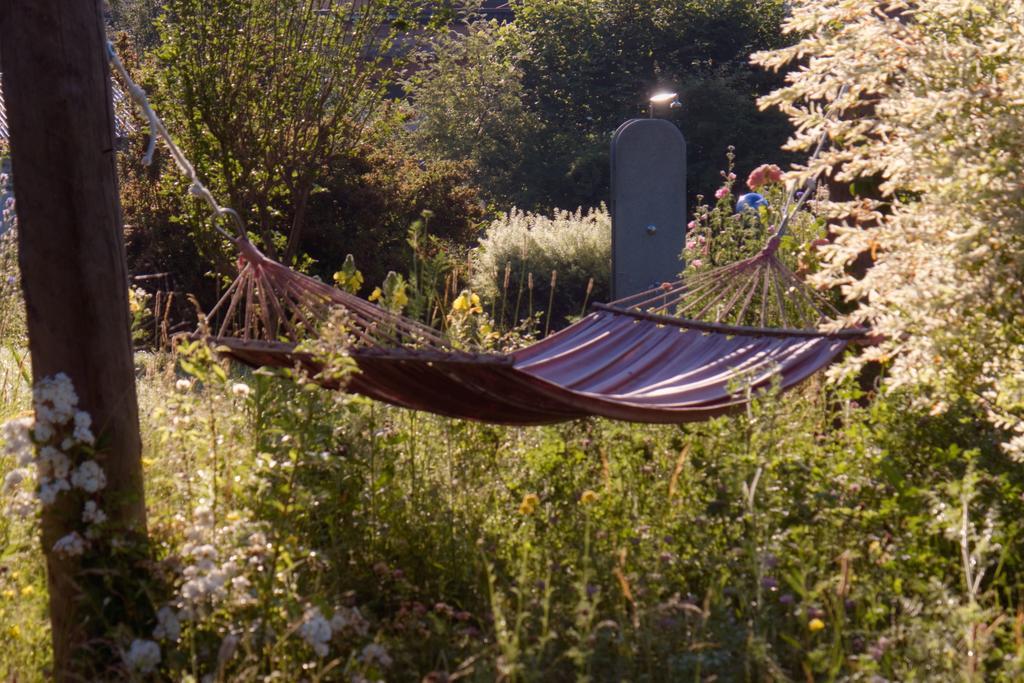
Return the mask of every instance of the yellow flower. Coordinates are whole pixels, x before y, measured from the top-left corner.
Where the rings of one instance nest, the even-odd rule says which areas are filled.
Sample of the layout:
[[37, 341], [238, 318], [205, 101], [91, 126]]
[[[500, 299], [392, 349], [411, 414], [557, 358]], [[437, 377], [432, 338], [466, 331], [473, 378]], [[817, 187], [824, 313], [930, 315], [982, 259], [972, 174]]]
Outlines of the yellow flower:
[[580, 503], [583, 505], [589, 505], [597, 501], [598, 495], [595, 491], [587, 489], [583, 492], [580, 498]]
[[3, 591], [2, 596], [6, 599], [13, 599], [16, 595], [15, 591], [11, 589], [7, 589]]
[[394, 296], [394, 304], [400, 308], [405, 306], [408, 302], [408, 297], [406, 293], [404, 285], [395, 289]]
[[453, 301], [452, 310], [456, 312], [482, 313], [483, 311], [480, 298], [477, 294], [473, 293], [468, 290], [463, 290], [459, 296]]
[[16, 623], [8, 628], [8, 634], [11, 638], [16, 639], [20, 638], [21, 633], [20, 628]]
[[817, 632], [823, 630], [826, 626], [824, 622], [819, 618], [813, 618], [808, 622], [808, 627], [811, 632]]
[[29, 596], [34, 594], [35, 590], [33, 586], [29, 585], [21, 588], [21, 596]]
[[529, 515], [533, 513], [540, 501], [538, 495], [530, 493], [525, 495], [519, 507], [519, 512], [524, 515]]
[[384, 295], [380, 287], [376, 287], [373, 291], [368, 298], [369, 301], [377, 301]]
[[350, 293], [356, 293], [360, 289], [364, 282], [364, 278], [361, 272], [355, 268], [354, 260], [351, 254], [349, 254], [341, 270], [337, 272], [333, 275], [333, 280], [338, 287]]

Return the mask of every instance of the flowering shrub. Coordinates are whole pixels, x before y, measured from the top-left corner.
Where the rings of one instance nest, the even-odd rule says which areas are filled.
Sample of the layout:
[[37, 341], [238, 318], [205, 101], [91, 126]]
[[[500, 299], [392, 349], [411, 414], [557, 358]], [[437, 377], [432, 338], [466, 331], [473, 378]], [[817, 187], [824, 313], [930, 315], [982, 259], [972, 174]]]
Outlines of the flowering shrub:
[[[78, 497], [83, 497], [83, 532], [86, 537], [95, 535], [106, 518], [95, 499], [84, 497], [99, 493], [106, 485], [106, 477], [98, 463], [91, 458], [95, 437], [91, 430], [90, 414], [77, 409], [78, 397], [67, 375], [61, 373], [51, 378], [45, 378], [36, 383], [33, 392], [35, 418], [19, 418], [5, 423], [2, 428], [5, 447], [18, 467], [6, 473], [3, 490], [11, 496], [8, 511], [24, 517], [34, 511], [29, 486], [35, 490], [35, 498], [43, 506], [53, 505], [62, 492], [81, 492]], [[77, 530], [57, 541], [52, 550], [58, 554], [81, 555], [86, 548], [86, 540]]]
[[611, 246], [611, 217], [604, 206], [585, 212], [556, 211], [551, 217], [513, 210], [491, 223], [477, 248], [471, 254], [472, 274], [470, 280], [471, 288], [482, 297], [490, 314], [500, 326], [516, 324], [538, 312], [558, 328], [569, 316], [581, 315], [587, 302], [607, 300], [610, 288]]
[[[764, 164], [751, 171], [746, 182], [747, 188], [763, 195], [767, 201], [766, 207], [736, 212], [737, 198], [746, 193], [738, 187], [733, 165], [736, 151], [730, 146], [727, 151], [727, 169], [720, 172], [722, 183], [714, 192], [715, 202], [712, 206], [704, 203], [704, 196], [699, 194], [693, 220], [687, 225], [687, 236], [683, 256], [687, 272], [691, 273], [724, 265], [754, 255], [763, 249], [784, 218], [784, 210], [791, 212], [803, 191], [797, 191], [791, 203], [787, 206], [788, 188], [782, 181], [782, 171], [775, 164]], [[823, 243], [824, 221], [815, 217], [812, 211], [802, 210], [791, 216], [778, 253], [791, 268], [802, 275], [815, 268], [817, 263], [816, 249]], [[816, 199], [808, 204], [812, 207], [817, 205]]]
[[[942, 413], [959, 400], [979, 406], [993, 426], [1005, 432], [1005, 452], [1024, 461], [1024, 396], [1020, 379], [1024, 374], [1024, 297], [1019, 256], [1024, 250], [1024, 9], [1020, 2], [939, 0], [925, 3], [828, 0], [794, 1], [785, 29], [802, 37], [794, 46], [754, 55], [760, 64], [777, 70], [798, 60], [802, 67], [789, 73], [786, 86], [761, 99], [762, 107], [779, 106], [798, 127], [790, 148], [807, 149], [825, 132], [832, 144], [811, 165], [791, 175], [798, 180], [832, 169], [836, 181], [879, 180], [877, 195], [824, 204], [821, 211], [839, 221], [817, 280], [824, 286], [841, 286], [848, 301], [857, 304], [845, 322], [871, 326], [882, 342], [850, 360], [836, 372], [855, 371], [868, 361], [885, 362], [888, 388], [912, 387], [920, 407]], [[847, 271], [853, 260], [870, 256], [872, 265], [860, 279]], [[833, 119], [822, 115], [826, 106], [839, 114]]]

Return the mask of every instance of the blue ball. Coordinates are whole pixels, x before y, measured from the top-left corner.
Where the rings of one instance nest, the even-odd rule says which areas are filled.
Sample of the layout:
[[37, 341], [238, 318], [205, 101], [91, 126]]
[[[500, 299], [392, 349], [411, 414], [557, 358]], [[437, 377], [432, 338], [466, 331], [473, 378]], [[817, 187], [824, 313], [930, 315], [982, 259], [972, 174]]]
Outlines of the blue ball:
[[769, 203], [760, 193], [748, 193], [739, 197], [735, 209], [736, 213], [742, 213], [748, 210], [752, 210], [756, 211], [763, 207], [768, 207]]

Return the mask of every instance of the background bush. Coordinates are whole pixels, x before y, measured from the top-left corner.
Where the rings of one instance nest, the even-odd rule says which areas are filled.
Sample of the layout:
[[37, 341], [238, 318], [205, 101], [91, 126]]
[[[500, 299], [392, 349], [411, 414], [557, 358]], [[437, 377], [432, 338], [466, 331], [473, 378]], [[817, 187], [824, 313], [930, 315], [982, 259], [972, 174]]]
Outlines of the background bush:
[[[552, 326], [560, 327], [569, 316], [580, 315], [585, 301], [606, 301], [610, 291], [611, 235], [611, 219], [606, 207], [587, 210], [555, 211], [550, 217], [514, 209], [492, 222], [471, 255], [472, 271], [471, 286], [487, 300], [493, 316], [500, 323], [505, 321], [514, 323], [536, 312], [547, 314], [553, 273], [557, 273], [551, 314]], [[591, 279], [594, 287], [587, 292]], [[532, 294], [529, 288], [532, 275]]]
[[749, 65], [750, 52], [782, 45], [782, 0], [656, 0], [640, 3], [604, 0], [582, 3], [566, 0], [522, 0], [515, 4], [515, 21], [501, 28], [477, 23], [466, 36], [451, 35], [436, 42], [434, 53], [423, 60], [426, 66], [409, 83], [419, 127], [413, 138], [422, 153], [473, 161], [481, 192], [502, 210], [514, 206], [541, 212], [557, 207], [595, 207], [609, 198], [609, 149], [611, 134], [628, 119], [647, 116], [648, 97], [659, 89], [678, 92], [684, 107], [670, 115], [688, 141], [688, 187], [691, 206], [700, 190], [717, 183], [718, 164], [730, 143], [738, 146], [737, 171], [744, 174], [767, 158], [788, 162], [778, 151], [792, 130], [781, 113], [758, 111], [755, 101], [782, 81]]

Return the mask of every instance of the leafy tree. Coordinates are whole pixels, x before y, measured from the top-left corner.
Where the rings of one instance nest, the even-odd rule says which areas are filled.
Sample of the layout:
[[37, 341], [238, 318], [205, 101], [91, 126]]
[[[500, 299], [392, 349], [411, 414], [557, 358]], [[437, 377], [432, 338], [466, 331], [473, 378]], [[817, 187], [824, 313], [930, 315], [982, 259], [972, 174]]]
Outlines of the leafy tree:
[[481, 203], [464, 164], [442, 160], [417, 161], [401, 144], [396, 134], [379, 125], [370, 136], [347, 154], [334, 158], [323, 171], [319, 181], [322, 189], [312, 196], [307, 217], [307, 253], [318, 262], [310, 269], [328, 281], [346, 254], [352, 252], [369, 288], [383, 283], [389, 271], [409, 272], [412, 268], [413, 250], [406, 242], [410, 226], [428, 216], [425, 227], [428, 234], [450, 245], [472, 242], [483, 213]]
[[[785, 29], [805, 37], [792, 47], [756, 55], [757, 62], [776, 69], [798, 62], [805, 65], [761, 103], [782, 108], [800, 130], [792, 146], [807, 149], [824, 133], [834, 144], [794, 178], [832, 172], [837, 182], [852, 183], [864, 178], [882, 178], [875, 195], [825, 204], [822, 209], [843, 223], [833, 228], [835, 243], [825, 250], [825, 267], [818, 280], [822, 286], [840, 286], [855, 309], [848, 320], [874, 328], [879, 344], [850, 360], [842, 369], [851, 370], [872, 359], [887, 364], [888, 388], [913, 387], [917, 406], [938, 415], [962, 403], [972, 404], [1006, 435], [1006, 453], [1024, 462], [1024, 292], [1021, 287], [1024, 246], [1024, 133], [1024, 38], [1021, 3], [986, 0], [971, 3], [969, 11], [953, 0], [906, 4], [875, 1], [852, 4], [838, 0], [803, 0], [796, 2]], [[866, 254], [874, 263], [861, 278], [850, 277], [850, 266]], [[838, 115], [822, 117], [825, 105]]]
[[[658, 88], [678, 91], [685, 106], [674, 118], [689, 141], [689, 186], [693, 195], [717, 184], [719, 162], [730, 143], [737, 146], [739, 167], [742, 173], [765, 161], [786, 161], [778, 150], [791, 130], [782, 116], [757, 110], [756, 97], [769, 91], [776, 79], [748, 65], [750, 52], [781, 45], [782, 1], [603, 0], [581, 3], [568, 0], [518, 0], [515, 21], [502, 29], [480, 28], [461, 40], [449, 37], [435, 62], [417, 77], [413, 91], [420, 118], [421, 144], [428, 152], [445, 145], [448, 156], [476, 161], [478, 181], [492, 197], [527, 208], [600, 204], [608, 195], [608, 150], [611, 133], [627, 119], [646, 115], [647, 98]], [[486, 105], [502, 115], [489, 118], [477, 114]]]
[[502, 204], [522, 202], [530, 203], [540, 188], [529, 161], [540, 152], [542, 125], [536, 115], [528, 110], [520, 71], [502, 44], [502, 36], [508, 30], [493, 23], [479, 21], [471, 23], [465, 36], [454, 33], [441, 35], [432, 42], [430, 51], [419, 55], [420, 68], [405, 84], [415, 99], [416, 127], [412, 135], [414, 146], [431, 158], [471, 161], [473, 177], [486, 196]]
[[201, 175], [253, 227], [267, 251], [291, 262], [299, 255], [310, 199], [318, 187], [318, 178], [329, 163], [357, 143], [378, 108], [403, 61], [396, 45], [399, 38], [406, 39], [418, 3], [403, 0], [324, 4], [316, 0], [294, 2], [287, 0], [168, 0], [161, 22], [160, 71], [163, 110]]
[[155, 47], [159, 41], [158, 20], [164, 4], [163, 0], [109, 0], [109, 18], [111, 27], [116, 31], [121, 31], [129, 36], [133, 45], [141, 49], [149, 49]]

